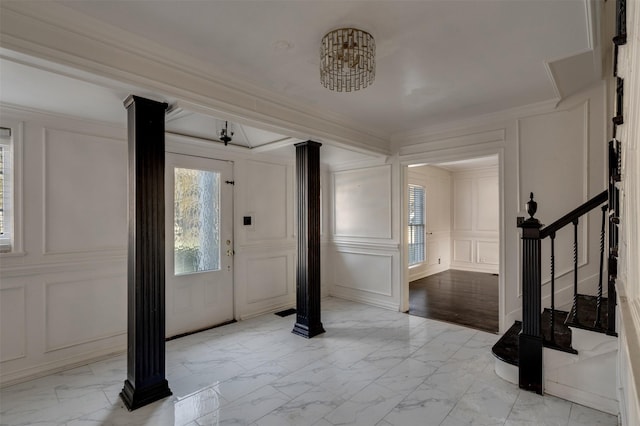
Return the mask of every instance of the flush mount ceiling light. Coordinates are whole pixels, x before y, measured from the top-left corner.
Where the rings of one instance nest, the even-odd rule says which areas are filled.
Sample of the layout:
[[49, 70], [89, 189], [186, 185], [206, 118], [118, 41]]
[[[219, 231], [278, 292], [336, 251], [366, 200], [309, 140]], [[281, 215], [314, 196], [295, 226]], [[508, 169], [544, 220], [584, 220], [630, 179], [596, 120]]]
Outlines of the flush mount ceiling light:
[[323, 86], [331, 90], [339, 92], [349, 92], [362, 89], [373, 83], [375, 79], [375, 42], [370, 33], [354, 28], [340, 28], [327, 33], [322, 39], [320, 51], [320, 79]]

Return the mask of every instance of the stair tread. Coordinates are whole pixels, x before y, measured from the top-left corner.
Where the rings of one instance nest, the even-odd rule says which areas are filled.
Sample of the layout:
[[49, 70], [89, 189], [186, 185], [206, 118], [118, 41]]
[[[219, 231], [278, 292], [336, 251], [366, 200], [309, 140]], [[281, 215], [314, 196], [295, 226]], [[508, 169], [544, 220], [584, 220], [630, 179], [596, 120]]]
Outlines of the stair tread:
[[522, 324], [521, 321], [515, 321], [514, 323], [496, 343], [492, 348], [492, 353], [499, 359], [507, 363], [518, 366], [519, 362], [519, 341], [518, 337], [522, 328]]
[[573, 308], [570, 314], [567, 318], [566, 325], [568, 326], [575, 327], [597, 332], [606, 333], [608, 330], [608, 315], [607, 304], [608, 300], [606, 297], [602, 297], [601, 302], [601, 319], [599, 327], [595, 325], [596, 321], [597, 297], [588, 295], [578, 294], [577, 300], [578, 308], [578, 314], [576, 318]]

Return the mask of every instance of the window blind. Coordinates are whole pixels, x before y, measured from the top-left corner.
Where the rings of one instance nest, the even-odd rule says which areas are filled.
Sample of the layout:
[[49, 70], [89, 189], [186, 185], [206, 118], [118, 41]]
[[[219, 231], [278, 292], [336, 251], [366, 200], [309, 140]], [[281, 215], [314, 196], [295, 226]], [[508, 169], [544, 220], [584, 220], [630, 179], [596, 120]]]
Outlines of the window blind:
[[409, 185], [408, 192], [408, 240], [409, 266], [424, 262], [425, 260], [425, 189], [417, 185]]

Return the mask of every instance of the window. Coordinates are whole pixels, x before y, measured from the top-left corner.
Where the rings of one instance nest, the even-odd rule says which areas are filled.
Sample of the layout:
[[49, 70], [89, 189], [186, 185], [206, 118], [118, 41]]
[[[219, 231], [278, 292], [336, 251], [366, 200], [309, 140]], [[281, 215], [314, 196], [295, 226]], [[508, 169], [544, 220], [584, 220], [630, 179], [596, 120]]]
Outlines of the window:
[[13, 208], [13, 187], [12, 132], [10, 128], [0, 127], [0, 252], [11, 252], [13, 248], [13, 222], [12, 218]]
[[408, 190], [408, 238], [409, 266], [415, 265], [425, 261], [425, 188], [417, 185], [409, 185]]
[[174, 199], [174, 269], [175, 275], [189, 274], [199, 272], [220, 270], [220, 173], [210, 171], [180, 168], [175, 168]]

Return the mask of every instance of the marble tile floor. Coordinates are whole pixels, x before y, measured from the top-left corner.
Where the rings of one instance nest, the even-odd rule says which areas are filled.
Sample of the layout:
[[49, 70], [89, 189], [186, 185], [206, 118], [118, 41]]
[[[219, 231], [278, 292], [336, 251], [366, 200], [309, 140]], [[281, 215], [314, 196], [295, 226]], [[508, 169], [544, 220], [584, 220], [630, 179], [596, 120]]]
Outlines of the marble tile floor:
[[543, 397], [523, 391], [499, 378], [493, 371], [494, 362], [490, 349], [499, 336], [454, 325], [333, 298], [322, 300], [322, 320], [327, 333], [312, 339], [305, 339], [290, 333], [296, 318], [265, 315], [167, 342], [167, 378], [174, 395], [129, 413], [118, 396], [126, 376], [126, 359], [124, 354], [67, 371], [2, 389], [0, 396], [0, 425], [64, 425], [68, 426], [121, 425], [256, 425], [313, 425], [320, 426], [343, 425], [389, 426], [434, 425], [450, 426], [467, 425], [564, 425], [568, 426], [617, 425], [617, 417], [550, 396]]

